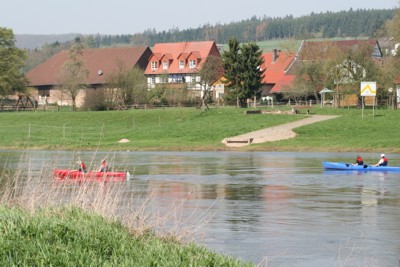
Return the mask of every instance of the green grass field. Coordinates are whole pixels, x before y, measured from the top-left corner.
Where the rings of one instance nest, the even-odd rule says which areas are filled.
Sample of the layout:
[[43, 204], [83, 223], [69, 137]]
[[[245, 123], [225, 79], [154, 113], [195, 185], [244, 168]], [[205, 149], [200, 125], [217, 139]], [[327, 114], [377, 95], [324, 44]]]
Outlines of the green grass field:
[[[240, 109], [229, 107], [222, 107], [204, 111], [193, 108], [175, 108], [98, 112], [8, 112], [0, 113], [0, 147], [4, 149], [36, 149], [69, 150], [149, 150], [183, 150], [229, 150], [220, 142], [225, 138], [268, 127], [304, 118], [305, 115], [244, 115], [245, 109]], [[267, 151], [343, 151], [399, 153], [400, 149], [397, 145], [400, 127], [397, 123], [400, 119], [400, 111], [383, 109], [362, 109], [332, 108], [322, 108], [315, 106], [312, 111], [315, 114], [331, 114], [340, 115], [339, 118], [304, 126], [296, 129], [297, 137], [289, 140], [252, 145], [240, 150]], [[118, 143], [123, 139], [129, 139], [128, 143]]]

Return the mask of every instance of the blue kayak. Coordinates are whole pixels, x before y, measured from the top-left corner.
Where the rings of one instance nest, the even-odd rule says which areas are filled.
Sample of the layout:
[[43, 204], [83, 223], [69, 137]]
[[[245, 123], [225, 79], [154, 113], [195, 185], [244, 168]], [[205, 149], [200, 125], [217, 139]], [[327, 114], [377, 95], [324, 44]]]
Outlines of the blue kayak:
[[361, 165], [357, 165], [355, 166], [349, 163], [337, 162], [327, 162], [323, 161], [322, 163], [324, 168], [326, 169], [339, 170], [355, 170], [376, 171], [399, 171], [400, 173], [400, 167], [392, 166], [379, 166], [365, 165], [367, 164]]

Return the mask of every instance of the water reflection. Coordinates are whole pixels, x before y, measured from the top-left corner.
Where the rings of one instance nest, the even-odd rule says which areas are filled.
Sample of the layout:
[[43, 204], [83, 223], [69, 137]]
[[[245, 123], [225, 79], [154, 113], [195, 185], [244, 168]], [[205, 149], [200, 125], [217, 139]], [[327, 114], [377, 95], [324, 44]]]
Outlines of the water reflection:
[[[198, 240], [214, 250], [259, 263], [268, 256], [268, 266], [397, 266], [400, 253], [400, 227], [398, 223], [400, 216], [400, 180], [399, 173], [358, 171], [324, 171], [321, 164], [322, 160], [331, 161], [344, 161], [355, 158], [352, 153], [330, 153], [196, 152], [120, 152], [111, 154], [104, 152], [85, 152], [78, 155], [90, 166], [95, 166], [101, 158], [108, 157], [114, 169], [129, 169], [134, 175], [134, 179], [126, 184], [126, 195], [144, 194], [151, 191], [158, 204], [167, 211], [182, 199], [188, 199], [183, 206], [183, 215], [211, 212], [215, 215], [204, 230], [205, 238]], [[21, 153], [4, 151], [1, 158], [6, 159], [2, 164], [14, 169], [29, 165], [32, 173], [39, 172], [56, 166], [72, 167], [77, 156], [74, 152], [59, 153], [46, 151]], [[376, 158], [376, 154], [363, 154], [365, 161], [372, 162]], [[392, 165], [400, 165], [396, 160], [396, 155], [390, 156]], [[199, 217], [193, 216], [187, 221], [195, 223]], [[26, 158], [29, 164], [21, 163], [21, 158]]]

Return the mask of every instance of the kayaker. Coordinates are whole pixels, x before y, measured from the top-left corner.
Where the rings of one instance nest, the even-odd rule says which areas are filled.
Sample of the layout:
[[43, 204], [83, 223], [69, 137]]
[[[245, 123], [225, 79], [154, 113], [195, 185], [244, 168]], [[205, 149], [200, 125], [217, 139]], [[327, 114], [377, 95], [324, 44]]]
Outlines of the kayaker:
[[100, 165], [100, 170], [98, 171], [103, 172], [107, 172], [109, 169], [106, 163], [106, 160], [102, 160], [101, 167]]
[[357, 163], [353, 164], [355, 166], [360, 165], [364, 165], [363, 158], [359, 155], [357, 155], [356, 162]]
[[388, 160], [385, 156], [385, 154], [381, 154], [381, 157], [378, 163], [372, 166], [387, 166], [388, 164]]
[[83, 161], [79, 161], [77, 162], [78, 164], [78, 171], [83, 172], [85, 173], [86, 171], [86, 166]]

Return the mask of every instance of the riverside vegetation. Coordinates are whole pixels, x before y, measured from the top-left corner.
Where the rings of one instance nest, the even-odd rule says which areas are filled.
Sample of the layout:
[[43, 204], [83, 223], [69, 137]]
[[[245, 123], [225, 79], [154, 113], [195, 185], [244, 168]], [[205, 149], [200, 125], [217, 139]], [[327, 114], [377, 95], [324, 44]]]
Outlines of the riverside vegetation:
[[0, 209], [0, 266], [7, 266], [254, 266], [254, 264], [216, 253], [192, 242], [193, 235], [206, 221], [208, 216], [193, 218], [197, 225], [187, 225], [178, 220], [180, 206], [183, 202], [171, 208], [167, 214], [161, 214], [153, 204], [151, 195], [140, 198], [126, 196], [126, 183], [71, 183], [53, 180], [44, 172], [38, 177], [28, 176], [27, 180], [19, 171], [13, 174], [5, 171], [1, 172]]

